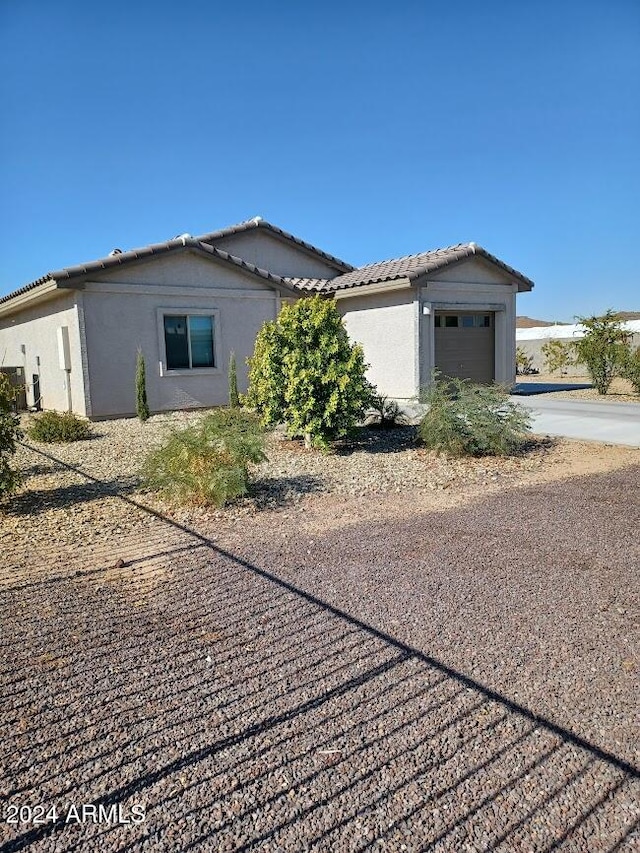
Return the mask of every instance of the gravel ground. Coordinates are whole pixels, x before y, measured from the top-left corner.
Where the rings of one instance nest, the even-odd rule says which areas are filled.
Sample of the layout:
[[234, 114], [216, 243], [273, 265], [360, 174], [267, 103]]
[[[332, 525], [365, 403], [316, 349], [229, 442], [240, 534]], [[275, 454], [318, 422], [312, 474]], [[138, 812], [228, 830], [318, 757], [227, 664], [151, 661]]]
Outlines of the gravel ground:
[[[592, 851], [638, 849], [637, 692], [637, 567], [640, 562], [637, 456], [616, 453], [614, 471], [538, 484], [519, 471], [514, 489], [476, 483], [460, 502], [449, 489], [327, 491], [254, 509], [240, 508], [223, 523], [220, 514], [162, 515], [127, 502], [138, 499], [112, 470], [110, 493], [55, 464], [32, 476], [48, 478], [61, 543], [66, 530], [70, 559], [52, 563], [59, 543], [32, 539], [32, 573], [12, 549], [0, 603], [3, 649], [0, 760], [5, 823], [0, 826], [1, 850], [32, 850], [400, 851]], [[122, 507], [122, 535], [108, 545], [124, 564], [102, 565], [90, 547], [73, 549], [74, 515], [108, 500]], [[131, 817], [134, 804], [145, 808], [144, 823], [123, 825], [105, 819], [77, 824], [70, 806], [121, 806], [122, 821]], [[58, 806], [56, 824], [6, 824], [10, 804]], [[122, 452], [131, 460], [135, 441], [123, 437]], [[551, 448], [543, 454], [541, 468], [553, 468]], [[67, 458], [83, 451], [77, 446], [56, 454]], [[38, 453], [24, 450], [32, 465]]]
[[[630, 382], [619, 377], [615, 377], [607, 395], [599, 395], [595, 388], [584, 388], [580, 389], [548, 392], [555, 398], [568, 398], [583, 399], [601, 402], [640, 402], [640, 396], [634, 393]], [[517, 383], [548, 383], [561, 385], [568, 384], [591, 384], [589, 376], [570, 376], [562, 378], [554, 374], [540, 374], [529, 376], [517, 376]]]

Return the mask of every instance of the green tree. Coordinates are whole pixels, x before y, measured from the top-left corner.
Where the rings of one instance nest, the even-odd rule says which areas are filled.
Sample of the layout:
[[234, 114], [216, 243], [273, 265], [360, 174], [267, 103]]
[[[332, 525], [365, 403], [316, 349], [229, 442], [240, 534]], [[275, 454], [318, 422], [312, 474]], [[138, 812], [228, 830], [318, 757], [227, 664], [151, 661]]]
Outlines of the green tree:
[[599, 394], [604, 395], [608, 392], [614, 377], [621, 372], [626, 361], [629, 347], [627, 332], [622, 328], [622, 321], [616, 318], [615, 314], [610, 308], [604, 315], [598, 316], [576, 318], [586, 329], [585, 335], [574, 342], [579, 361], [585, 364], [592, 382]]
[[235, 408], [239, 407], [239, 396], [237, 380], [237, 372], [235, 352], [231, 351], [229, 359], [228, 372], [228, 382], [229, 404], [230, 408]]
[[371, 398], [372, 389], [365, 377], [366, 366], [362, 348], [350, 342], [341, 317], [332, 301], [316, 296], [283, 307], [277, 320], [264, 324], [257, 337], [253, 356], [249, 360], [249, 390], [246, 401], [257, 410], [265, 427], [285, 423], [289, 436], [304, 436], [306, 446], [327, 447], [332, 440], [346, 435], [363, 416]]
[[141, 350], [138, 348], [136, 366], [136, 376], [135, 380], [136, 388], [136, 409], [137, 415], [141, 422], [145, 422], [149, 418], [150, 414], [147, 398], [146, 383], [146, 372], [144, 356]]
[[22, 437], [18, 416], [13, 412], [13, 406], [16, 396], [15, 390], [11, 385], [6, 374], [0, 373], [0, 499], [15, 491], [20, 481], [20, 476], [10, 464], [11, 458], [15, 453], [17, 443]]
[[575, 341], [570, 341], [555, 339], [550, 339], [540, 348], [545, 359], [545, 365], [548, 372], [551, 373], [559, 372], [561, 376], [565, 376], [569, 368], [577, 363], [576, 354]]

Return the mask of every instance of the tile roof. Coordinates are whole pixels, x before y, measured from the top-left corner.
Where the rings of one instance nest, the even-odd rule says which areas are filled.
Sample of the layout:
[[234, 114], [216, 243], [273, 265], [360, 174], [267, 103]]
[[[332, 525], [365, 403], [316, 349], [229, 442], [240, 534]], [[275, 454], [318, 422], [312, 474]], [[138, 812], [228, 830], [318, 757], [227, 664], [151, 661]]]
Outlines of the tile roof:
[[270, 231], [324, 259], [341, 271], [350, 271], [355, 269], [352, 265], [326, 252], [259, 217], [254, 218], [222, 229], [198, 236], [197, 239], [202, 242], [212, 242], [239, 233], [254, 229], [262, 229]]
[[[534, 286], [531, 280], [474, 243], [461, 244], [371, 264], [355, 268], [260, 219], [255, 219], [195, 238], [187, 235], [137, 249], [112, 254], [104, 258], [50, 272], [19, 289], [0, 298], [0, 305], [48, 282], [60, 283], [84, 277], [93, 273], [178, 250], [190, 249], [242, 269], [289, 291], [330, 294], [340, 291], [405, 278], [412, 282], [428, 273], [432, 273], [475, 255], [485, 258], [507, 272], [528, 291]], [[314, 278], [282, 277], [213, 246], [215, 240], [253, 228], [267, 228], [343, 267], [345, 271], [330, 279]]]
[[227, 252], [195, 238], [180, 237], [175, 239], [137, 249], [116, 253], [104, 258], [50, 272], [19, 289], [0, 298], [0, 304], [12, 299], [48, 282], [63, 282], [82, 277], [97, 272], [177, 250], [191, 249], [245, 270], [271, 282], [289, 291], [293, 290], [292, 285], [283, 278]]
[[333, 293], [337, 291], [404, 278], [413, 281], [429, 273], [435, 272], [473, 256], [483, 257], [498, 266], [512, 276], [528, 290], [533, 286], [533, 282], [521, 273], [500, 260], [475, 243], [466, 243], [366, 265], [328, 280], [297, 278], [287, 278], [288, 282], [297, 290]]

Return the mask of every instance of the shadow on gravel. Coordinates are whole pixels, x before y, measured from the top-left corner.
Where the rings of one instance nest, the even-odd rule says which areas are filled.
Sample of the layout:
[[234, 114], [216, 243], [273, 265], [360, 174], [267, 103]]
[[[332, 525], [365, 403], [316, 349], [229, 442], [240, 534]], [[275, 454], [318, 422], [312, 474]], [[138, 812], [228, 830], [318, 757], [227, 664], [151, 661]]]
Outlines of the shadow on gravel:
[[39, 512], [45, 509], [66, 507], [106, 497], [121, 497], [134, 493], [139, 487], [139, 482], [136, 478], [132, 478], [103, 481], [96, 480], [88, 483], [72, 484], [51, 489], [31, 489], [16, 495], [10, 501], [3, 509], [5, 515], [28, 515]]
[[320, 478], [310, 475], [300, 475], [293, 477], [268, 478], [264, 477], [251, 482], [249, 497], [258, 509], [274, 509], [287, 506], [301, 496], [323, 492], [325, 486]]
[[[47, 593], [8, 590], [3, 597], [2, 726], [11, 736], [0, 743], [6, 805], [57, 805], [58, 821], [34, 826], [32, 809], [18, 823], [1, 825], [2, 850], [182, 850], [285, 851], [469, 850], [524, 851], [634, 849], [639, 771], [632, 765], [429, 656], [220, 547], [202, 535], [122, 495], [122, 499], [188, 535], [195, 549], [187, 561], [176, 560], [142, 606], [136, 606], [128, 583], [97, 583], [97, 577], [48, 580]], [[89, 816], [79, 823], [70, 809], [90, 803]], [[145, 822], [131, 823], [134, 804], [145, 808]]]

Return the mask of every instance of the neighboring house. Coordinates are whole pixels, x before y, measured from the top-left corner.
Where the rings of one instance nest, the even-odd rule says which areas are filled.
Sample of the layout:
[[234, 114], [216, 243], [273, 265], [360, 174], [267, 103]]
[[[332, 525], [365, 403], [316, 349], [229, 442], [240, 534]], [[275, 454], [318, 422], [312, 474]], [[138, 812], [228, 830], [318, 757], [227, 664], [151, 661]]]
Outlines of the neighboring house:
[[104, 259], [52, 272], [0, 299], [0, 365], [24, 369], [30, 406], [40, 401], [43, 408], [72, 411], [96, 419], [135, 413], [134, 372], [138, 348], [146, 358], [149, 405], [152, 412], [226, 404], [228, 353], [236, 351], [240, 388], [246, 388], [246, 358], [251, 355], [258, 330], [265, 321], [275, 319], [283, 303], [317, 293], [335, 299], [351, 338], [363, 345], [371, 380], [381, 392], [399, 400], [414, 398], [437, 366], [444, 373], [486, 382], [514, 383], [516, 294], [534, 287], [530, 280], [472, 242], [357, 268], [258, 218], [195, 238], [186, 234], [166, 242], [131, 251], [114, 250]]

